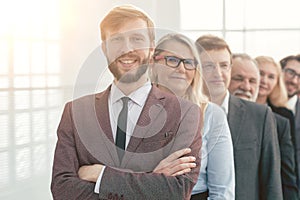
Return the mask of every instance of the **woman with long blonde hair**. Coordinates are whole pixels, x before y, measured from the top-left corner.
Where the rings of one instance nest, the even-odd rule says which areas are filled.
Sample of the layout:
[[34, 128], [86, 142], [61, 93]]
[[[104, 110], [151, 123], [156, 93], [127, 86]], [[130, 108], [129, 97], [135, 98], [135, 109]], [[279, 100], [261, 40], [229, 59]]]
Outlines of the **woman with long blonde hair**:
[[198, 199], [203, 200], [208, 198], [213, 199], [234, 199], [235, 191], [235, 179], [234, 168], [233, 149], [231, 136], [225, 113], [221, 108], [214, 104], [208, 102], [207, 98], [202, 92], [203, 81], [201, 71], [199, 55], [194, 43], [185, 36], [180, 34], [167, 34], [158, 41], [154, 53], [153, 59], [154, 63], [150, 69], [150, 77], [152, 82], [162, 90], [173, 93], [178, 96], [187, 99], [200, 106], [202, 114], [204, 117], [204, 124], [202, 142], [202, 152], [200, 174], [197, 182], [193, 190], [191, 199]]
[[260, 83], [258, 96], [256, 102], [262, 104], [268, 104], [272, 110], [274, 112], [280, 115], [289, 119], [291, 128], [291, 133], [292, 141], [295, 147], [295, 123], [293, 114], [291, 110], [289, 110], [287, 105], [288, 99], [288, 95], [284, 84], [281, 67], [272, 57], [266, 56], [259, 56], [255, 58], [257, 62], [260, 73]]
[[266, 56], [259, 56], [255, 58], [257, 62], [260, 73], [260, 84], [258, 96], [256, 102], [262, 104], [268, 104], [274, 112], [288, 118], [293, 118], [293, 114], [289, 109], [287, 104], [288, 100], [288, 95], [284, 84], [281, 67], [272, 57]]

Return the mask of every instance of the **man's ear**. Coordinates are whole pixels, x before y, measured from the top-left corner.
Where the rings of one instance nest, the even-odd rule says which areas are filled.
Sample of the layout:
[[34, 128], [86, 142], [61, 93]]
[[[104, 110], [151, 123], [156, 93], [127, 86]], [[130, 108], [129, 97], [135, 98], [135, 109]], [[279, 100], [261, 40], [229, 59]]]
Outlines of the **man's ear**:
[[102, 50], [105, 56], [107, 56], [107, 50], [106, 43], [104, 42], [102, 42], [101, 45]]

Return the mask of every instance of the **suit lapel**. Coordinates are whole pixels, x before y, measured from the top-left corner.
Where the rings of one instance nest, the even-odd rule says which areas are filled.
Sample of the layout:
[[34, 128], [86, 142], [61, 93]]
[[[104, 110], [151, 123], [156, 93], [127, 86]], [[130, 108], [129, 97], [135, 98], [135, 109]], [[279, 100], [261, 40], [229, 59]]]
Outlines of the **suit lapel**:
[[295, 133], [295, 137], [297, 137], [297, 141], [295, 142], [298, 142], [299, 140], [299, 144], [298, 145], [300, 146], [300, 101], [299, 97], [296, 104], [295, 117], [294, 115], [295, 119], [295, 128], [296, 132]]
[[237, 143], [241, 132], [241, 125], [244, 120], [245, 116], [245, 109], [240, 99], [231, 95], [230, 96], [229, 102], [228, 117], [228, 121], [232, 138], [234, 147]]
[[[96, 95], [96, 99], [95, 108], [98, 121], [99, 121], [100, 127], [104, 134], [100, 134], [103, 138], [104, 143], [112, 159], [116, 166], [119, 166], [119, 162], [118, 157], [116, 150], [115, 143], [113, 138], [112, 131], [109, 114], [108, 102], [108, 98], [110, 91], [110, 86], [107, 90], [102, 93], [100, 93]], [[103, 154], [102, 151], [101, 154]]]
[[[300, 126], [299, 119], [300, 121], [300, 100], [298, 97], [295, 110], [295, 115], [296, 123], [295, 124], [299, 126]], [[298, 119], [298, 124], [297, 122]]]

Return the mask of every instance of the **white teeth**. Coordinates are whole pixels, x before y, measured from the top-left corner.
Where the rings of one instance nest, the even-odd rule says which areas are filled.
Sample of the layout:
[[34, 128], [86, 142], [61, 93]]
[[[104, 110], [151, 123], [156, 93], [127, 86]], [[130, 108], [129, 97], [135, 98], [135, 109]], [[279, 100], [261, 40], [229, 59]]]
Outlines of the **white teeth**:
[[134, 63], [134, 60], [121, 60], [122, 63], [126, 64], [130, 64]]

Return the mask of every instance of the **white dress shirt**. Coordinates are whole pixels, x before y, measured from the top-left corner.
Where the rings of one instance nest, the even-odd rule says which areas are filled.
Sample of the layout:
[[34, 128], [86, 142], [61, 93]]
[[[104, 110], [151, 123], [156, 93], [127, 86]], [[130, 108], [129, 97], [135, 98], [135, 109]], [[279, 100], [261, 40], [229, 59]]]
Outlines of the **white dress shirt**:
[[298, 99], [297, 95], [295, 95], [289, 99], [287, 103], [289, 108], [293, 113], [295, 116], [296, 110], [296, 104]]
[[221, 108], [225, 111], [226, 115], [228, 115], [229, 105], [229, 98], [230, 94], [228, 90], [227, 89], [226, 95], [224, 99], [222, 105], [221, 103]]
[[[130, 138], [132, 135], [136, 124], [143, 108], [149, 93], [152, 87], [150, 82], [147, 82], [147, 83], [135, 91], [128, 95], [129, 99], [128, 104], [128, 114], [127, 123], [126, 138], [125, 149], [126, 149], [129, 142]], [[116, 139], [117, 126], [117, 122], [120, 111], [121, 112], [123, 105], [121, 98], [127, 96], [114, 84], [112, 84], [111, 89], [108, 100], [110, 122], [111, 124], [112, 132], [114, 140]]]
[[[128, 95], [129, 99], [128, 104], [128, 113], [127, 124], [126, 135], [125, 150], [128, 145], [136, 124], [144, 106], [148, 96], [152, 87], [150, 81], [147, 81], [144, 85]], [[121, 98], [126, 96], [113, 82], [109, 95], [108, 100], [109, 114], [112, 131], [113, 137], [115, 141], [116, 138], [117, 124], [118, 116], [122, 109], [123, 105]], [[95, 193], [99, 193], [99, 189], [101, 181], [102, 176], [105, 169], [105, 166], [104, 166], [97, 180], [94, 191]]]
[[205, 112], [204, 119], [204, 127], [202, 141], [202, 157], [201, 161], [200, 174], [197, 182], [193, 189], [192, 194], [202, 193], [208, 190], [209, 192], [209, 199], [235, 199], [235, 174], [234, 167], [233, 146], [230, 132], [226, 116], [224, 112], [217, 104], [209, 103]]

